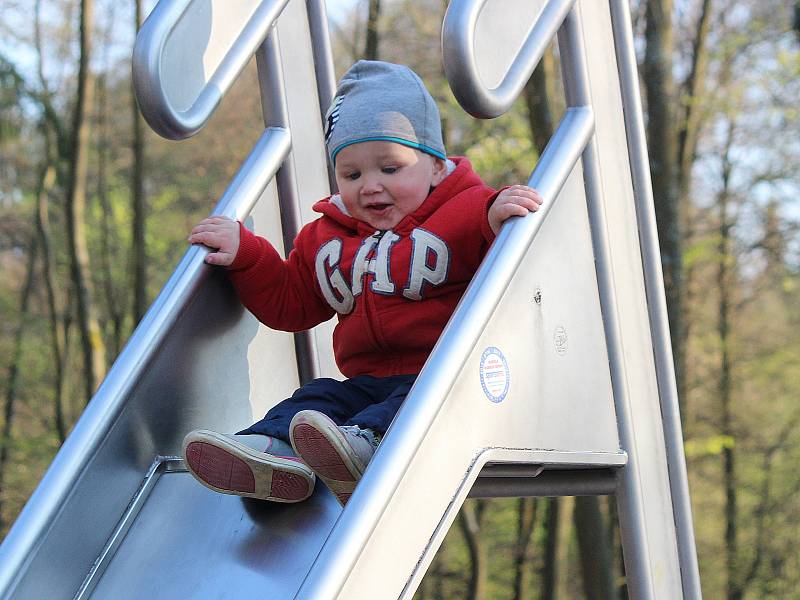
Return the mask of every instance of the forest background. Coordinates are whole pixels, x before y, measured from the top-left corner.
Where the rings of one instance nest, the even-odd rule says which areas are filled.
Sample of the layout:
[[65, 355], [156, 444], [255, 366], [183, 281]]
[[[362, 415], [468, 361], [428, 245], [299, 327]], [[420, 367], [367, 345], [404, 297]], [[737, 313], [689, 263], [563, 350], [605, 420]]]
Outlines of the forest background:
[[[800, 297], [800, 119], [800, 3], [787, 0], [633, 0], [631, 8], [637, 44], [655, 198], [703, 589], [707, 598], [800, 598], [800, 568], [796, 547], [800, 532]], [[263, 128], [254, 65], [244, 73], [204, 132], [181, 144], [160, 139], [143, 124], [131, 96], [130, 59], [134, 33], [154, 2], [137, 0], [0, 0], [0, 473], [0, 533], [5, 534], [130, 333], [185, 250], [189, 227], [209, 212]], [[423, 582], [419, 599], [627, 598], [613, 499], [468, 500]], [[351, 0], [329, 3], [337, 75], [359, 57], [379, 58], [408, 64], [424, 78], [441, 106], [448, 152], [469, 157], [490, 184], [526, 180], [563, 109], [557, 50], [552, 47], [510, 113], [492, 121], [474, 121], [457, 106], [443, 76], [439, 38], [445, 0]]]

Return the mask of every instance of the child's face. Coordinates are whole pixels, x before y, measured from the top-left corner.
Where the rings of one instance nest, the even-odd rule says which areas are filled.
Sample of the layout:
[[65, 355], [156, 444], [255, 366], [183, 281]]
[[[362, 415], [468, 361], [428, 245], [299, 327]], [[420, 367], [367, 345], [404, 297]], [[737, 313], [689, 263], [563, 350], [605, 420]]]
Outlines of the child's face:
[[428, 196], [431, 187], [439, 184], [447, 174], [445, 161], [401, 144], [382, 140], [361, 142], [346, 147], [339, 152], [336, 158], [335, 175], [342, 200], [351, 216], [367, 223], [379, 231], [393, 228], [407, 215], [414, 212]]

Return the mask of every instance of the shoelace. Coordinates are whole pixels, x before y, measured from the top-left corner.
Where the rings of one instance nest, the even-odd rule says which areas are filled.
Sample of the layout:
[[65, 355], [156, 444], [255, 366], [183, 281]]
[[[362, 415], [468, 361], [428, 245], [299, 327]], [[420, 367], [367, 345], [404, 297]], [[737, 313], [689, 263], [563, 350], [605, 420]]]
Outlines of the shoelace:
[[363, 429], [355, 425], [350, 426], [341, 426], [342, 430], [353, 434], [362, 438], [369, 443], [372, 447], [376, 448], [378, 446], [378, 442], [375, 435], [367, 429]]

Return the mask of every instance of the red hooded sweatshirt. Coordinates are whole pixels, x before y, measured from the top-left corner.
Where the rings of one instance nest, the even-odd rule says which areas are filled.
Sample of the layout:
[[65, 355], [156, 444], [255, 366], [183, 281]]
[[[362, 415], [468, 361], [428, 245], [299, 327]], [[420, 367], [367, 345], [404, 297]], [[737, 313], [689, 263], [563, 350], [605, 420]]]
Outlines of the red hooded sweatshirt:
[[419, 372], [494, 238], [486, 213], [498, 192], [485, 185], [465, 158], [455, 158], [456, 168], [433, 190], [419, 208], [390, 230], [380, 231], [344, 213], [334, 196], [317, 202], [312, 208], [323, 216], [305, 226], [298, 234], [288, 258], [284, 261], [269, 242], [241, 226], [241, 243], [233, 264], [229, 268], [229, 276], [243, 304], [262, 322], [271, 328], [294, 332], [310, 328], [338, 314], [338, 322], [333, 335], [334, 354], [340, 371], [349, 378], [364, 374], [382, 377]]

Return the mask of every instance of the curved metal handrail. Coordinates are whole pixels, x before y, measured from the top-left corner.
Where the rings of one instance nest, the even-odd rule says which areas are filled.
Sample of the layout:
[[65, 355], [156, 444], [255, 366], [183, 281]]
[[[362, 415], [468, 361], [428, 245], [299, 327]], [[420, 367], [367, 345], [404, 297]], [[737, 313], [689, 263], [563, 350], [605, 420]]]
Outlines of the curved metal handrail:
[[137, 36], [133, 56], [133, 79], [136, 98], [142, 113], [149, 125], [158, 133], [168, 139], [184, 139], [196, 133], [206, 124], [221, 100], [268, 34], [289, 0], [262, 0], [252, 16], [205, 85], [191, 107], [185, 110], [177, 110], [170, 102], [166, 94], [162, 74], [162, 60], [167, 40], [175, 27], [191, 4], [193, 0], [173, 0], [169, 2], [159, 2], [142, 26]]
[[[208, 250], [198, 245], [188, 249], [159, 295], [144, 317], [85, 410], [0, 547], [0, 596], [5, 597], [13, 588], [28, 558], [37, 548], [87, 465], [103, 442], [107, 433], [124, 409], [129, 396], [172, 328], [211, 270], [203, 261]], [[269, 128], [267, 128], [211, 213], [241, 220], [247, 216], [289, 153], [292, 143], [287, 129]]]
[[503, 114], [509, 109], [524, 87], [553, 37], [574, 5], [575, 0], [551, 0], [545, 4], [534, 25], [499, 85], [492, 89], [488, 89], [479, 75], [475, 58], [475, 31], [478, 19], [487, 0], [453, 0], [448, 7], [443, 24], [442, 35], [442, 46], [445, 73], [455, 96], [463, 108], [476, 118], [494, 118]]

